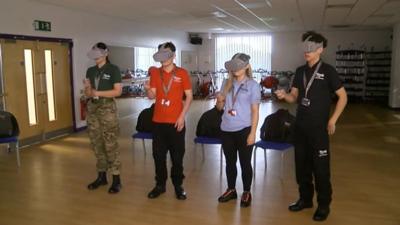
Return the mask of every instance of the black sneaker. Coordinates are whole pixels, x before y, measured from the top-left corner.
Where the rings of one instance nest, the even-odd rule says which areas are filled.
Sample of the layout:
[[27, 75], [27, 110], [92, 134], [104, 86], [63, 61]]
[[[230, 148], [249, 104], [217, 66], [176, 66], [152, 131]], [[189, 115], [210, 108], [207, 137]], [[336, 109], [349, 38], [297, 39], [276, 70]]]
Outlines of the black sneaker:
[[307, 202], [301, 199], [298, 200], [298, 201], [288, 206], [289, 211], [295, 212], [300, 211], [306, 208], [311, 208], [313, 207], [313, 203], [311, 202]]
[[178, 200], [185, 200], [187, 199], [187, 195], [183, 188], [181, 187], [175, 187], [175, 191], [176, 197]]
[[243, 192], [241, 199], [241, 201], [240, 206], [242, 207], [246, 207], [250, 206], [252, 199], [251, 193], [248, 191], [244, 191], [246, 192]]
[[237, 199], [237, 193], [235, 189], [227, 189], [223, 195], [221, 195], [218, 199], [218, 201], [222, 203], [224, 202], [228, 202], [228, 201], [233, 199]]
[[148, 198], [152, 199], [156, 198], [166, 191], [165, 187], [157, 186], [155, 186], [148, 194]]
[[325, 221], [327, 218], [330, 212], [330, 211], [329, 207], [318, 207], [316, 211], [313, 216], [313, 220], [316, 221]]

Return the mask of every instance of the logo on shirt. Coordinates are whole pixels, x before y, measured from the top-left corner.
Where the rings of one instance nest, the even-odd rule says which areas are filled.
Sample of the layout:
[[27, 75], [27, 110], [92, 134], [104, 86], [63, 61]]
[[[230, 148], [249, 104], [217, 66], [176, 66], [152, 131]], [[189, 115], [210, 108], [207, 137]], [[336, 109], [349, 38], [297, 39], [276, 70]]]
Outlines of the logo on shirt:
[[315, 79], [324, 80], [324, 74], [316, 73], [316, 75]]
[[109, 80], [111, 77], [111, 75], [107, 74], [103, 74], [103, 75], [102, 79], [107, 80]]
[[175, 76], [173, 79], [174, 83], [175, 82], [181, 83], [182, 82], [182, 78]]
[[321, 159], [321, 157], [325, 157], [328, 156], [328, 150], [320, 150], [318, 151], [318, 155]]

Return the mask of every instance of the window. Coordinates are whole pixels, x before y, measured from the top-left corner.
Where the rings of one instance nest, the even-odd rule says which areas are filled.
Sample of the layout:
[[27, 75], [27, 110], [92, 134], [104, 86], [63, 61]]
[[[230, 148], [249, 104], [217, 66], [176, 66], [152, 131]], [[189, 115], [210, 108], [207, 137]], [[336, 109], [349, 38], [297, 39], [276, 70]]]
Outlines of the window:
[[48, 113], [49, 121], [56, 121], [55, 104], [54, 90], [53, 83], [53, 72], [52, 61], [53, 63], [52, 56], [52, 51], [50, 50], [45, 50], [45, 65], [46, 71], [45, 69], [46, 83], [47, 100], [48, 104]]
[[27, 93], [28, 106], [29, 124], [32, 126], [37, 124], [37, 120], [35, 98], [34, 78], [33, 75], [33, 67], [32, 50], [30, 49], [25, 49], [24, 52], [25, 73], [25, 74]]
[[263, 34], [243, 34], [225, 35], [221, 34], [223, 35], [218, 35], [215, 39], [215, 44], [216, 48], [215, 55], [215, 67], [216, 71], [225, 70], [224, 63], [229, 60], [236, 53], [241, 52], [247, 54], [251, 56], [250, 63], [253, 70], [263, 69], [264, 70], [271, 71], [271, 36]]
[[154, 61], [153, 56], [153, 55], [157, 50], [157, 48], [139, 47], [135, 47], [134, 49], [135, 53], [134, 55], [135, 67], [135, 71], [138, 72], [143, 71], [147, 71], [149, 67], [158, 65], [158, 63]]

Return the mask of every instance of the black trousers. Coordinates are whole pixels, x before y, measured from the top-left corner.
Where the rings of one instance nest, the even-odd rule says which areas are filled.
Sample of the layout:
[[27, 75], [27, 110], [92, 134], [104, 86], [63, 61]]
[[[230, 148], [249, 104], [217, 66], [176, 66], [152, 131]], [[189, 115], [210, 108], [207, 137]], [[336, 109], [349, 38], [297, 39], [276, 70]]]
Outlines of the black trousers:
[[182, 131], [178, 132], [174, 126], [174, 124], [158, 123], [154, 123], [153, 132], [153, 143], [152, 148], [153, 152], [153, 156], [155, 164], [156, 180], [156, 184], [159, 186], [165, 187], [168, 175], [166, 163], [168, 150], [169, 151], [172, 163], [171, 174], [171, 178], [173, 183], [176, 188], [182, 185], [184, 177], [183, 170], [183, 159], [185, 151], [185, 127]]
[[300, 122], [302, 123], [296, 123], [295, 132], [295, 158], [296, 178], [299, 188], [300, 198], [307, 202], [312, 202], [314, 192], [313, 175], [315, 182], [315, 189], [317, 193], [317, 201], [320, 207], [329, 206], [332, 198], [332, 189], [330, 179], [330, 161], [329, 138], [327, 130], [327, 123], [319, 123], [322, 125], [306, 125], [311, 123]]
[[243, 187], [244, 191], [250, 191], [252, 182], [253, 171], [251, 163], [252, 151], [254, 145], [248, 146], [247, 143], [247, 138], [252, 128], [248, 127], [236, 132], [227, 132], [223, 131], [221, 136], [223, 149], [226, 160], [226, 172], [228, 184], [228, 189], [233, 189], [236, 187], [237, 169], [236, 165], [237, 161], [237, 156], [238, 154], [242, 171], [242, 177]]

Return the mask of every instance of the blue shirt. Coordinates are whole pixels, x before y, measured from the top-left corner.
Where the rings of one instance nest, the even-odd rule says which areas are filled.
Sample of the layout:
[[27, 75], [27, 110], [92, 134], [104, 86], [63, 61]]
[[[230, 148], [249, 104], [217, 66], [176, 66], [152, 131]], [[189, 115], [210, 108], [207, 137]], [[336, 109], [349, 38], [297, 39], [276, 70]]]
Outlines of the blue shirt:
[[[261, 99], [261, 91], [260, 86], [255, 80], [246, 78], [243, 82], [242, 88], [240, 88], [242, 82], [238, 83], [235, 79], [233, 83], [233, 88], [227, 94], [225, 102], [225, 109], [222, 117], [221, 130], [230, 132], [239, 131], [247, 127], [251, 127], [251, 108], [252, 104], [259, 104]], [[237, 95], [236, 94], [240, 87], [234, 106], [233, 104], [233, 95]], [[236, 115], [232, 116], [229, 112], [232, 108], [236, 111]], [[226, 82], [224, 81], [221, 89], [222, 91]]]

